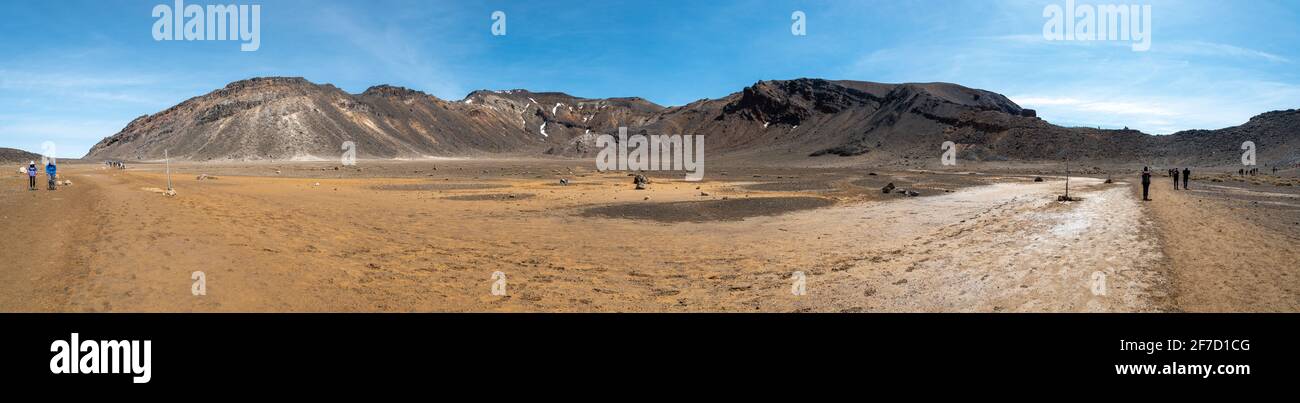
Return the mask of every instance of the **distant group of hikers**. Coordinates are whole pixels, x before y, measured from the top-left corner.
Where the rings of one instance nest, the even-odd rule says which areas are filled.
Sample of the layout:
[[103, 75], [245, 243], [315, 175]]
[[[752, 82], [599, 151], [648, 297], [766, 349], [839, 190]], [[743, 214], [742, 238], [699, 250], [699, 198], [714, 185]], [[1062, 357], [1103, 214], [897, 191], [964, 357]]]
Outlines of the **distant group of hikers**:
[[[1180, 171], [1176, 168], [1172, 168], [1169, 170], [1169, 174], [1172, 178], [1174, 183], [1175, 190], [1178, 190], [1179, 188]], [[1185, 168], [1181, 171], [1182, 185], [1183, 190], [1187, 190], [1188, 182], [1189, 181], [1191, 172], [1189, 168]]]
[[[1260, 171], [1258, 168], [1252, 168], [1250, 169], [1239, 169], [1238, 174], [1241, 176], [1252, 175], [1250, 176], [1258, 175]], [[1272, 169], [1272, 173], [1276, 175], [1278, 169], [1275, 165]]]
[[125, 169], [125, 163], [120, 161], [104, 161], [105, 165], [111, 168], [121, 169]]
[[[1182, 179], [1182, 189], [1187, 190], [1191, 172], [1189, 168], [1184, 168], [1180, 171], [1176, 168], [1171, 168], [1166, 172], [1173, 180], [1175, 190], [1179, 189], [1179, 180]], [[1151, 182], [1151, 171], [1149, 167], [1144, 167], [1141, 176], [1141, 180], [1143, 191], [1143, 201], [1150, 201], [1149, 194], [1149, 189]]]
[[[52, 159], [47, 162], [44, 169], [47, 176], [47, 181], [48, 185], [47, 190], [56, 190], [57, 168], [55, 163]], [[35, 161], [30, 161], [28, 166], [25, 171], [29, 179], [29, 190], [37, 190], [36, 183], [36, 178], [38, 170], [37, 165]]]

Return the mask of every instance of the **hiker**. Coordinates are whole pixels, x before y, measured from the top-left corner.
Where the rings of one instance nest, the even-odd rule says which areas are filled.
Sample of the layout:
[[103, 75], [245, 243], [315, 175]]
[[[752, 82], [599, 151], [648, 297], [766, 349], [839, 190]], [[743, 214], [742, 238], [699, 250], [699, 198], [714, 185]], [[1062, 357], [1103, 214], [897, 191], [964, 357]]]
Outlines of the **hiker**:
[[48, 190], [56, 190], [56, 185], [57, 169], [55, 164], [52, 158], [45, 167], [45, 171], [47, 175], [48, 186]]
[[1184, 190], [1188, 190], [1188, 182], [1190, 178], [1191, 173], [1189, 168], [1184, 168], [1182, 172], [1183, 188]]
[[36, 190], [36, 177], [37, 169], [34, 161], [30, 161], [27, 168], [27, 172], [29, 179], [29, 190]]
[[1171, 170], [1173, 181], [1174, 186], [1175, 184], [1175, 189], [1176, 191], [1179, 187], [1179, 172], [1177, 168], [1171, 169]]
[[1141, 176], [1141, 180], [1143, 191], [1143, 201], [1150, 201], [1149, 196], [1149, 188], [1151, 181], [1151, 173], [1148, 167], [1144, 167]]

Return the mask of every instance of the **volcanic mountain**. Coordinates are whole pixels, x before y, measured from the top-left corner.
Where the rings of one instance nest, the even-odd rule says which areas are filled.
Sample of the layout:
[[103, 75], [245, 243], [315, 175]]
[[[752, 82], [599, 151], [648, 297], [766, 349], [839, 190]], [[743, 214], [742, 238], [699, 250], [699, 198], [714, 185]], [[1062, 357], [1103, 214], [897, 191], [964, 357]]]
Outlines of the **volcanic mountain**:
[[850, 157], [881, 162], [937, 160], [942, 142], [956, 142], [961, 159], [986, 161], [1063, 159], [1142, 162], [1229, 163], [1240, 154], [1241, 141], [1255, 141], [1261, 161], [1296, 161], [1300, 111], [1278, 111], [1258, 116], [1242, 126], [1211, 131], [1190, 131], [1157, 137], [1136, 131], [1060, 127], [1044, 121], [1000, 94], [946, 83], [891, 84], [813, 79], [761, 81], [728, 96], [667, 108], [640, 98], [583, 98], [561, 93], [517, 90], [472, 92], [460, 101], [447, 101], [418, 91], [383, 85], [352, 95], [328, 84], [318, 85], [301, 78], [272, 77], [239, 81], [151, 116], [142, 116], [92, 148], [86, 159], [157, 160], [167, 149], [172, 157], [191, 160], [302, 160], [339, 158], [344, 141], [353, 141], [360, 158], [416, 158], [429, 156], [526, 155], [592, 156], [598, 134], [615, 134], [621, 125], [634, 134], [688, 134], [705, 136], [709, 155], [730, 154], [764, 160]]

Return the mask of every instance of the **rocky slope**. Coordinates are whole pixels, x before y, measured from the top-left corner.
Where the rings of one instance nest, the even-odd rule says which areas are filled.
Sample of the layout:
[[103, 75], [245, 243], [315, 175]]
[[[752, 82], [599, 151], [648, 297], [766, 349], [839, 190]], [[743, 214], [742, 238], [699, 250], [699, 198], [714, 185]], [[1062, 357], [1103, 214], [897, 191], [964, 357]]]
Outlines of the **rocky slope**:
[[1161, 151], [1174, 163], [1197, 163], [1221, 165], [1231, 165], [1240, 164], [1243, 142], [1250, 141], [1256, 145], [1257, 165], [1287, 165], [1294, 166], [1300, 163], [1300, 109], [1266, 112], [1252, 118], [1242, 125], [1215, 130], [1192, 130], [1175, 133], [1163, 139]]
[[7, 148], [0, 147], [0, 163], [20, 163], [25, 164], [30, 161], [38, 161], [42, 157], [38, 154], [17, 149]]
[[1240, 142], [1250, 139], [1258, 144], [1261, 161], [1296, 161], [1300, 111], [1280, 111], [1260, 115], [1242, 126], [1210, 131], [1191, 131], [1156, 137], [1135, 131], [1061, 127], [1047, 123], [1000, 94], [946, 83], [889, 84], [813, 79], [761, 81], [728, 96], [666, 108], [640, 98], [587, 99], [557, 92], [475, 91], [459, 101], [445, 101], [421, 92], [393, 86], [375, 86], [359, 94], [349, 94], [329, 84], [318, 85], [299, 78], [258, 78], [236, 82], [156, 114], [138, 118], [121, 131], [93, 147], [86, 159], [154, 160], [166, 149], [176, 158], [193, 160], [338, 159], [344, 141], [355, 141], [359, 158], [407, 158], [498, 154], [586, 156], [594, 154], [597, 134], [614, 134], [621, 125], [633, 133], [704, 135], [710, 155], [735, 154], [763, 160], [849, 157], [883, 162], [936, 161], [943, 141], [959, 144], [958, 159], [983, 161], [1071, 159], [1157, 163], [1230, 163], [1240, 156]]

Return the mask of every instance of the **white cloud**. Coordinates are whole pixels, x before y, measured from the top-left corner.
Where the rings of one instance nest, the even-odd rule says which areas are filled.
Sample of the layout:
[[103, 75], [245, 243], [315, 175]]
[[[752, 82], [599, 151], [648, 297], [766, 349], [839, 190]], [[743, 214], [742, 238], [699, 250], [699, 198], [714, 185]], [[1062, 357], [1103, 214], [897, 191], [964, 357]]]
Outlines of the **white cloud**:
[[[82, 102], [122, 102], [155, 106], [162, 105], [172, 98], [158, 95], [160, 81], [156, 77], [140, 75], [125, 75], [109, 73], [89, 73], [70, 71], [51, 72], [47, 71], [0, 69], [0, 89], [20, 93], [29, 98], [34, 96], [56, 100], [59, 105], [70, 105]], [[0, 101], [6, 100], [5, 94], [0, 93]]]
[[124, 126], [125, 122], [114, 120], [54, 120], [23, 118], [14, 119], [0, 117], [0, 139], [4, 140], [5, 146], [13, 147], [35, 152], [40, 150], [41, 144], [46, 141], [54, 142], [56, 146], [56, 156], [63, 158], [78, 158], [86, 154], [91, 146], [104, 137], [117, 132]]
[[1051, 107], [1067, 107], [1080, 111], [1124, 115], [1151, 116], [1175, 116], [1179, 113], [1169, 109], [1157, 103], [1142, 103], [1107, 100], [1084, 100], [1073, 98], [1031, 97], [1009, 97], [1018, 104], [1032, 108]]
[[1200, 41], [1176, 41], [1161, 45], [1159, 51], [1167, 52], [1178, 55], [1209, 57], [1250, 58], [1279, 63], [1291, 63], [1291, 59], [1268, 52], [1225, 44]]
[[1300, 107], [1300, 87], [1266, 83], [1241, 82], [1235, 84], [1241, 87], [1240, 92], [1200, 93], [1189, 95], [1166, 95], [1132, 91], [1120, 92], [1110, 89], [1094, 92], [1081, 91], [1077, 88], [1060, 88], [1072, 96], [1059, 96], [1047, 94], [1025, 94], [1010, 96], [1011, 100], [1022, 106], [1037, 110], [1039, 116], [1050, 122], [1063, 125], [1113, 128], [1128, 127], [1155, 134], [1166, 134], [1189, 129], [1215, 129], [1243, 124], [1252, 116], [1273, 110]]
[[1123, 42], [1050, 42], [1035, 34], [1014, 34], [942, 39], [918, 45], [871, 49], [843, 67], [843, 75], [853, 79], [890, 82], [946, 81], [1006, 94], [1019, 105], [1037, 110], [1039, 116], [1056, 124], [1111, 128], [1128, 127], [1151, 133], [1168, 133], [1189, 129], [1215, 129], [1242, 124], [1253, 116], [1273, 110], [1300, 108], [1300, 84], [1290, 83], [1295, 72], [1288, 66], [1293, 60], [1279, 54], [1222, 43], [1181, 40], [1159, 40], [1150, 52], [1131, 52]]
[[53, 141], [58, 147], [58, 155], [64, 157], [80, 157], [94, 144], [104, 137], [117, 132], [130, 120], [144, 111], [156, 111], [173, 104], [176, 96], [160, 75], [121, 74], [105, 71], [91, 73], [64, 69], [43, 69], [38, 66], [8, 67], [0, 69], [0, 106], [6, 113], [0, 116], [0, 146], [37, 150], [44, 141]]
[[87, 74], [72, 72], [60, 72], [56, 73], [43, 71], [39, 72], [23, 70], [0, 69], [0, 88], [7, 89], [73, 89], [112, 87], [139, 86], [154, 84], [158, 81], [146, 76], [123, 76], [111, 74]]
[[353, 15], [338, 9], [327, 9], [322, 12], [320, 20], [327, 32], [340, 36], [347, 43], [369, 55], [374, 64], [386, 69], [395, 76], [420, 87], [416, 89], [428, 92], [445, 99], [454, 99], [465, 93], [442, 62], [428, 52], [429, 43], [419, 41], [416, 36], [393, 25], [377, 26], [365, 24]]

